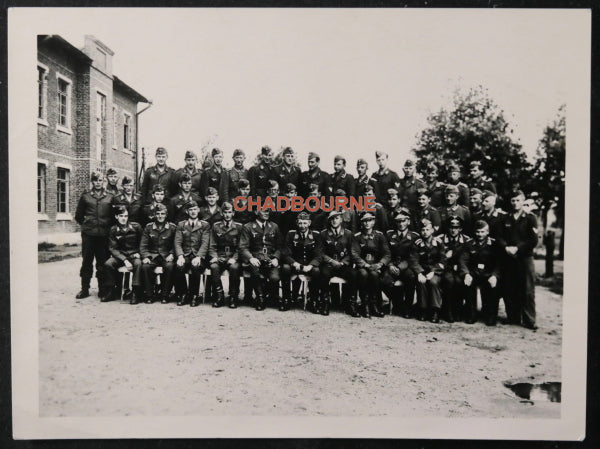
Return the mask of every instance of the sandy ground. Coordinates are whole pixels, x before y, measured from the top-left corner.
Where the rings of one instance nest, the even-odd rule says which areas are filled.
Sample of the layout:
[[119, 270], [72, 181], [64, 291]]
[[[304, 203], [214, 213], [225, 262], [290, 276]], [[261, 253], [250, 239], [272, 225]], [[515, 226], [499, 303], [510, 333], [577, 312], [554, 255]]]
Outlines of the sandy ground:
[[506, 380], [521, 380], [529, 382], [560, 381], [561, 357], [562, 297], [540, 286], [536, 290], [539, 330], [535, 333], [524, 328], [505, 325], [489, 328], [480, 323], [473, 325], [459, 323], [438, 325], [388, 316], [382, 319], [352, 318], [337, 311], [326, 317], [298, 310], [282, 313], [272, 308], [260, 313], [249, 307], [215, 309], [206, 304], [196, 308], [158, 304], [133, 306], [122, 302], [100, 303], [94, 287], [91, 297], [77, 301], [79, 258], [39, 265], [40, 416], [205, 415], [311, 415], [346, 416], [367, 415], [459, 417], [560, 417], [560, 404], [541, 401], [523, 402], [502, 384]]

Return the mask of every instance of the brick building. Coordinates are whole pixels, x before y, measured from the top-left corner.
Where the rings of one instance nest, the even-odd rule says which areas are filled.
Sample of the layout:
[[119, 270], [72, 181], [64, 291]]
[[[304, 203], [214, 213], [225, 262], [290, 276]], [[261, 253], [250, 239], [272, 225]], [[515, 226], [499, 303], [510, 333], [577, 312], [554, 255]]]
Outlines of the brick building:
[[78, 231], [78, 226], [73, 219], [80, 194], [90, 186], [90, 173], [95, 170], [105, 171], [112, 166], [121, 176], [127, 175], [135, 179], [138, 165], [137, 150], [138, 103], [151, 103], [146, 98], [113, 74], [112, 58], [114, 54], [106, 45], [92, 36], [85, 36], [84, 49], [78, 49], [58, 35], [39, 35], [38, 40], [38, 150], [37, 173], [38, 207], [38, 234], [68, 233]]

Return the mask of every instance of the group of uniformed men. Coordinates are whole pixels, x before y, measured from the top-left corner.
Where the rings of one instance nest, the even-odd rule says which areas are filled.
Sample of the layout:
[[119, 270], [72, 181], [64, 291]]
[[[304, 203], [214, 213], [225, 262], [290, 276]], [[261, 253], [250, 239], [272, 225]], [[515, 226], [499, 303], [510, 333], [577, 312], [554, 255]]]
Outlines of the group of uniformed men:
[[[208, 267], [211, 273], [204, 292], [216, 308], [227, 304], [234, 309], [239, 304], [240, 280], [244, 276], [245, 301], [263, 311], [269, 303], [286, 312], [301, 298], [302, 282], [307, 281], [309, 310], [328, 316], [331, 301], [333, 277], [343, 280], [341, 297], [350, 316], [383, 317], [383, 291], [389, 300], [390, 311], [406, 318], [414, 317], [420, 320], [475, 323], [477, 316], [477, 287], [482, 295], [482, 320], [489, 326], [497, 323], [499, 299], [504, 298], [508, 322], [536, 330], [535, 313], [533, 251], [538, 241], [536, 216], [523, 210], [524, 194], [517, 190], [510, 195], [511, 212], [506, 213], [496, 208], [496, 186], [485, 178], [479, 161], [471, 161], [469, 185], [461, 182], [459, 166], [449, 166], [449, 180], [440, 182], [436, 165], [428, 165], [424, 181], [416, 177], [414, 160], [405, 161], [403, 178], [388, 167], [388, 154], [376, 151], [377, 170], [369, 176], [367, 161], [358, 159], [356, 178], [346, 171], [346, 158], [335, 156], [333, 175], [320, 170], [318, 154], [308, 153], [308, 171], [300, 172], [292, 148], [283, 149], [281, 165], [273, 166], [274, 153], [269, 147], [262, 147], [259, 163], [246, 170], [243, 150], [233, 152], [234, 166], [228, 170], [222, 167], [223, 152], [216, 148], [211, 151], [211, 166], [198, 171], [196, 154], [187, 151], [183, 168], [175, 171], [166, 164], [168, 153], [163, 147], [156, 150], [156, 165], [145, 170], [140, 194], [134, 193], [134, 180], [124, 176], [119, 190], [117, 172], [108, 169], [106, 187], [101, 173], [92, 173], [92, 188], [81, 196], [75, 217], [82, 230], [81, 298], [87, 298], [95, 260], [101, 301], [115, 300], [121, 293], [120, 266], [132, 272], [131, 304], [174, 301], [179, 305], [198, 306], [203, 300], [200, 290], [200, 278]], [[247, 197], [276, 198], [281, 195], [306, 197], [336, 196], [375, 197], [377, 201], [374, 212], [342, 210], [308, 212], [256, 210], [236, 206], [247, 206]], [[226, 269], [230, 283], [226, 298], [220, 276]], [[156, 293], [155, 268], [162, 267], [160, 291]]]

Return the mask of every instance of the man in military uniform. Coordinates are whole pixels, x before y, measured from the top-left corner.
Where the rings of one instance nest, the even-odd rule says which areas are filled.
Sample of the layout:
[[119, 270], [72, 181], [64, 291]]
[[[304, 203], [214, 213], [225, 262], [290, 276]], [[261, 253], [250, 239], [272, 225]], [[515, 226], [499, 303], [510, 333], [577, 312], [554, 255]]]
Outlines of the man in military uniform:
[[233, 199], [233, 204], [239, 208], [244, 210], [237, 210], [234, 206], [234, 215], [233, 220], [243, 225], [250, 222], [254, 220], [256, 214], [252, 211], [248, 210], [248, 203], [247, 199], [250, 194], [250, 184], [247, 179], [243, 179], [239, 181], [239, 193], [237, 202], [235, 197]]
[[379, 318], [384, 316], [379, 303], [380, 285], [380, 280], [386, 266], [390, 260], [390, 249], [383, 233], [374, 229], [375, 221], [375, 216], [368, 212], [361, 216], [361, 223], [362, 231], [356, 234], [354, 239], [352, 252], [357, 272], [357, 279], [363, 310], [363, 316], [369, 318], [371, 314]]
[[321, 194], [328, 196], [331, 194], [331, 179], [330, 175], [319, 168], [320, 156], [313, 152], [308, 153], [308, 170], [301, 173], [300, 179], [299, 194], [305, 198], [311, 197], [311, 185], [314, 184], [318, 185], [318, 189]]
[[[326, 228], [327, 224], [327, 215], [328, 213], [319, 206], [319, 208], [313, 212], [310, 213], [310, 217], [312, 224], [314, 230], [320, 232]], [[315, 183], [310, 184], [308, 198], [313, 197], [317, 198], [320, 203], [322, 193], [320, 190], [319, 184]], [[311, 202], [315, 200], [311, 200]]]
[[[345, 210], [342, 208], [338, 208], [341, 215], [342, 223], [342, 227], [350, 231], [352, 235], [353, 235], [360, 230], [359, 221], [357, 211], [352, 209]], [[336, 197], [348, 197], [345, 191], [341, 189], [338, 189], [334, 192]]]
[[192, 151], [186, 151], [184, 158], [185, 166], [179, 169], [174, 172], [171, 178], [171, 185], [169, 189], [171, 195], [175, 195], [179, 193], [180, 185], [182, 177], [185, 174], [189, 176], [191, 180], [191, 192], [199, 196], [201, 191], [201, 181], [202, 171], [197, 169], [197, 155]]
[[427, 179], [426, 186], [430, 193], [430, 205], [434, 208], [438, 208], [443, 206], [444, 202], [445, 193], [444, 192], [445, 188], [445, 184], [438, 180], [438, 167], [433, 162], [427, 165], [426, 171], [426, 175]]
[[[482, 191], [477, 188], [472, 188], [470, 191], [470, 198], [469, 209], [471, 217], [471, 222], [473, 225], [475, 221], [482, 219], [484, 213], [482, 205]], [[473, 233], [473, 229], [469, 229], [464, 231], [470, 235], [474, 234]]]
[[438, 210], [430, 205], [431, 192], [426, 188], [420, 188], [417, 192], [417, 202], [418, 206], [412, 215], [411, 229], [416, 232], [418, 230], [420, 225], [425, 218], [431, 221], [435, 235], [439, 232], [441, 225], [441, 218]]
[[344, 190], [348, 196], [355, 196], [355, 181], [352, 175], [346, 172], [346, 159], [338, 154], [334, 159], [334, 172], [331, 176], [331, 187], [332, 193], [339, 189]]
[[467, 207], [458, 204], [457, 202], [459, 193], [459, 189], [454, 185], [447, 185], [445, 190], [446, 198], [446, 203], [439, 211], [441, 222], [441, 228], [440, 226], [441, 233], [446, 233], [448, 230], [448, 222], [451, 217], [456, 216], [462, 219], [464, 228], [469, 229], [471, 225], [471, 220], [470, 213]]
[[209, 187], [207, 190], [207, 194], [205, 198], [206, 205], [201, 207], [200, 208], [198, 217], [201, 220], [208, 222], [211, 227], [217, 222], [223, 220], [222, 210], [217, 203], [219, 199], [219, 194], [217, 190], [213, 187]]
[[[320, 236], [319, 232], [310, 229], [311, 220], [307, 212], [300, 212], [297, 219], [297, 229], [289, 231], [285, 237], [285, 241], [283, 253], [283, 264], [281, 270], [282, 289], [283, 297], [279, 305], [279, 310], [284, 311], [288, 310], [292, 301], [292, 292], [290, 288], [290, 282], [292, 274], [303, 274], [309, 278], [310, 309], [315, 313], [328, 314], [329, 306], [324, 304], [325, 300], [323, 292], [319, 295], [321, 248]], [[300, 288], [300, 279], [294, 279], [293, 298], [297, 298]]]
[[[291, 206], [290, 208], [280, 213], [280, 216], [278, 225], [283, 236], [285, 236], [290, 231], [296, 228], [297, 219], [299, 212], [291, 209]], [[287, 183], [285, 190], [286, 192], [285, 194], [290, 200], [296, 196], [297, 196], [297, 189], [295, 185], [291, 183]]]
[[[382, 232], [387, 232], [389, 226], [387, 214], [382, 204], [376, 201], [375, 206], [375, 211], [370, 213], [374, 215], [375, 219], [375, 230]], [[365, 197], [375, 197], [373, 188], [370, 184], [364, 187]], [[359, 222], [361, 217], [365, 212], [357, 212]]]
[[150, 167], [145, 171], [141, 189], [141, 194], [145, 203], [150, 203], [152, 200], [152, 194], [155, 185], [159, 184], [163, 186], [165, 190], [165, 197], [168, 198], [175, 194], [170, 191], [171, 183], [171, 179], [174, 174], [174, 169], [165, 165], [168, 158], [167, 150], [162, 147], [158, 147], [155, 154], [156, 165]]
[[420, 237], [415, 243], [417, 255], [417, 263], [414, 269], [417, 279], [417, 302], [419, 307], [418, 320], [425, 321], [427, 313], [430, 313], [430, 320], [434, 323], [439, 323], [439, 315], [442, 304], [442, 298], [440, 285], [441, 281], [441, 277], [445, 267], [445, 249], [443, 244], [433, 236], [433, 227], [431, 222], [427, 219], [422, 220], [420, 232]]
[[236, 149], [233, 153], [234, 166], [230, 169], [228, 173], [229, 185], [229, 201], [233, 201], [236, 197], [240, 195], [240, 189], [239, 184], [241, 180], [248, 180], [248, 170], [244, 166], [244, 162], [246, 158], [244, 151], [240, 149]]
[[117, 206], [124, 206], [128, 209], [129, 221], [140, 223], [143, 218], [141, 214], [142, 208], [142, 199], [141, 195], [134, 193], [134, 186], [133, 179], [125, 175], [122, 180], [122, 189], [120, 193], [113, 198], [113, 209]]
[[120, 294], [120, 285], [117, 281], [120, 277], [117, 271], [122, 265], [126, 267], [133, 273], [133, 281], [132, 283], [135, 295], [139, 295], [140, 286], [142, 285], [140, 279], [140, 270], [141, 260], [139, 251], [142, 229], [139, 224], [128, 220], [128, 212], [126, 206], [117, 206], [116, 213], [117, 224], [111, 227], [109, 234], [109, 249], [111, 256], [105, 263], [105, 271], [107, 283], [110, 289], [107, 295], [101, 298], [101, 302], [107, 302], [116, 299]]
[[398, 188], [399, 196], [403, 207], [406, 207], [413, 212], [417, 206], [417, 193], [418, 189], [425, 188], [425, 183], [419, 179], [417, 179], [415, 175], [416, 165], [414, 161], [408, 158], [405, 162], [403, 169], [405, 175], [403, 179], [400, 180], [400, 184]]
[[109, 256], [108, 243], [108, 237], [112, 215], [112, 203], [113, 195], [107, 192], [104, 187], [104, 177], [99, 173], [91, 173], [92, 189], [84, 192], [79, 200], [75, 215], [75, 221], [81, 226], [82, 248], [82, 264], [80, 272], [81, 282], [81, 290], [77, 293], [76, 298], [81, 299], [89, 296], [90, 281], [92, 277], [94, 258], [96, 261], [96, 275], [98, 280], [99, 296], [102, 297], [106, 295], [108, 287], [104, 274], [105, 270], [104, 265]]
[[474, 226], [474, 239], [466, 243], [459, 260], [460, 274], [463, 278], [466, 289], [465, 300], [465, 313], [469, 321], [475, 320], [477, 304], [477, 288], [481, 290], [482, 304], [482, 313], [485, 324], [489, 326], [496, 326], [499, 299], [498, 284], [501, 255], [495, 240], [489, 237], [489, 226], [484, 220], [478, 220]]
[[352, 249], [353, 235], [351, 231], [342, 227], [342, 216], [341, 212], [335, 210], [328, 213], [328, 224], [327, 228], [321, 232], [322, 259], [321, 264], [321, 292], [326, 292], [326, 298], [324, 306], [322, 310], [323, 314], [328, 314], [329, 310], [330, 287], [329, 282], [332, 277], [339, 277], [347, 281], [342, 287], [342, 297], [344, 304], [346, 304], [348, 314], [354, 317], [359, 317], [356, 301], [356, 273], [352, 265]]
[[496, 193], [496, 187], [492, 182], [485, 178], [484, 172], [481, 167], [482, 165], [480, 161], [471, 161], [470, 166], [470, 171], [469, 188], [476, 188], [481, 191], [486, 190]]
[[402, 206], [399, 196], [398, 190], [393, 188], [389, 188], [387, 194], [388, 202], [384, 209], [385, 210], [386, 218], [389, 228], [384, 231], [386, 232], [391, 228], [395, 228], [396, 224], [395, 218]]
[[458, 190], [458, 194], [457, 203], [462, 206], [468, 207], [469, 201], [469, 190], [468, 186], [464, 183], [460, 181], [461, 174], [459, 166], [456, 164], [451, 164], [448, 168], [448, 177], [447, 186], [451, 185], [456, 187]]
[[537, 227], [537, 220], [534, 214], [523, 212], [523, 203], [525, 196], [521, 190], [511, 192], [510, 199], [512, 211], [503, 218], [503, 228], [499, 238], [499, 242], [506, 255], [503, 265], [502, 278], [506, 280], [504, 284], [504, 296], [508, 320], [512, 324], [521, 324], [525, 327], [533, 330], [537, 329], [536, 323], [535, 300], [535, 272], [533, 260], [533, 251], [538, 242]]
[[174, 223], [178, 223], [188, 218], [185, 206], [189, 201], [193, 200], [200, 204], [201, 199], [198, 194], [194, 193], [192, 189], [193, 182], [191, 176], [187, 173], [183, 173], [179, 179], [178, 194], [172, 197], [169, 202], [168, 212], [169, 212], [168, 220]]
[[267, 291], [273, 303], [278, 296], [278, 287], [280, 278], [279, 263], [281, 256], [282, 235], [277, 225], [269, 221], [269, 210], [257, 210], [256, 215], [256, 220], [243, 226], [239, 246], [240, 256], [250, 271], [256, 295], [256, 310], [261, 311], [265, 309], [266, 303], [263, 282], [268, 281]]
[[274, 179], [276, 180], [281, 188], [281, 194], [288, 194], [287, 186], [291, 184], [297, 187], [300, 181], [301, 172], [300, 168], [295, 165], [295, 155], [293, 149], [289, 147], [285, 147], [282, 153], [283, 162], [280, 166], [274, 167], [273, 172]]
[[223, 305], [225, 300], [221, 276], [224, 270], [227, 270], [229, 275], [229, 283], [228, 302], [230, 308], [236, 308], [239, 298], [241, 268], [238, 259], [238, 249], [242, 228], [242, 224], [232, 221], [234, 213], [232, 204], [228, 202], [223, 202], [222, 209], [223, 220], [215, 223], [212, 228], [211, 236], [208, 254], [213, 287], [216, 293], [213, 307], [219, 307]]
[[120, 190], [118, 184], [119, 177], [116, 170], [112, 168], [109, 168], [106, 173], [107, 180], [107, 184], [105, 188], [107, 192], [112, 194], [112, 195], [116, 196], [120, 194]]
[[250, 182], [251, 196], [254, 197], [259, 197], [263, 198], [267, 196], [268, 185], [268, 181], [273, 178], [273, 169], [271, 166], [273, 158], [273, 152], [271, 148], [267, 146], [263, 146], [261, 149], [260, 161], [249, 169], [248, 174], [248, 178]]
[[[461, 254], [470, 238], [462, 233], [462, 218], [454, 216], [449, 218], [449, 224], [448, 231], [439, 238], [444, 245], [446, 264], [443, 274], [442, 283], [444, 295], [442, 306], [444, 310], [445, 318], [447, 322], [452, 323], [456, 320], [460, 320], [463, 315], [463, 307], [465, 296], [465, 291], [463, 279], [460, 269], [460, 260]], [[474, 324], [475, 317], [467, 314], [464, 321], [468, 324]]]
[[487, 190], [482, 193], [482, 208], [483, 212], [480, 218], [488, 223], [490, 236], [494, 239], [498, 240], [503, 229], [503, 220], [506, 213], [495, 207], [497, 198], [496, 194]]
[[[381, 204], [387, 204], [387, 195], [388, 189], [392, 188], [396, 189], [400, 192], [399, 188], [400, 186], [400, 179], [397, 173], [387, 167], [388, 163], [388, 154], [381, 151], [376, 151], [376, 161], [379, 167], [378, 171], [377, 171], [372, 174], [372, 178], [376, 181], [378, 186], [377, 197], [377, 201]], [[403, 198], [401, 194], [399, 198]]]
[[[280, 194], [280, 189], [279, 185], [277, 181], [273, 179], [268, 181], [269, 188], [268, 186], [267, 197], [271, 199], [276, 209], [277, 207], [277, 201]], [[281, 231], [281, 224], [282, 212], [277, 210], [271, 210], [270, 213], [269, 218], [273, 223], [277, 224]]]
[[228, 197], [229, 193], [229, 181], [228, 172], [222, 167], [223, 155], [223, 151], [218, 148], [213, 148], [211, 152], [212, 163], [211, 167], [203, 171], [201, 178], [201, 188], [200, 195], [207, 195], [209, 188], [213, 188], [217, 190], [220, 201], [229, 201]]
[[376, 198], [380, 198], [379, 187], [376, 180], [368, 176], [367, 172], [368, 170], [368, 163], [363, 159], [361, 158], [357, 160], [357, 177], [355, 183], [355, 193], [357, 197], [361, 197], [365, 196], [365, 191], [368, 184], [373, 188], [374, 195]]
[[[192, 200], [186, 204], [188, 219], [177, 224], [174, 241], [176, 261], [175, 276], [175, 287], [177, 299], [177, 305], [182, 306], [190, 303], [191, 307], [197, 307], [202, 301], [202, 297], [199, 293], [200, 277], [206, 267], [206, 259], [210, 238], [210, 227], [209, 223], [198, 218], [199, 209], [196, 201]], [[189, 285], [186, 292], [186, 284], [185, 273], [189, 270]]]
[[160, 204], [167, 205], [164, 203], [165, 195], [165, 191], [164, 187], [160, 184], [156, 184], [153, 189], [152, 196], [152, 202], [145, 205], [142, 209], [142, 214], [141, 225], [144, 226], [150, 222], [154, 221], [154, 215], [157, 205]]
[[[394, 218], [396, 223], [396, 229], [387, 231], [387, 239], [389, 244], [391, 255], [391, 261], [386, 270], [382, 279], [383, 290], [390, 301], [392, 309], [397, 315], [400, 315], [409, 319], [413, 303], [416, 285], [416, 277], [414, 269], [417, 262], [416, 255], [415, 243], [420, 237], [418, 234], [409, 230], [409, 225], [411, 218], [411, 213], [409, 209], [402, 207], [398, 211]], [[394, 283], [400, 280], [401, 286], [395, 288]]]
[[[175, 255], [174, 240], [176, 229], [176, 224], [167, 222], [167, 208], [162, 204], [157, 204], [155, 208], [154, 221], [145, 226], [140, 243], [140, 253], [142, 261], [141, 270], [145, 294], [144, 295], [146, 303], [152, 303], [154, 299], [153, 282], [155, 276], [154, 271], [156, 267], [162, 267], [161, 288], [160, 297], [161, 303], [165, 304], [169, 302], [169, 295], [173, 286], [173, 275]], [[135, 305], [138, 301], [137, 296], [133, 296], [131, 303]]]

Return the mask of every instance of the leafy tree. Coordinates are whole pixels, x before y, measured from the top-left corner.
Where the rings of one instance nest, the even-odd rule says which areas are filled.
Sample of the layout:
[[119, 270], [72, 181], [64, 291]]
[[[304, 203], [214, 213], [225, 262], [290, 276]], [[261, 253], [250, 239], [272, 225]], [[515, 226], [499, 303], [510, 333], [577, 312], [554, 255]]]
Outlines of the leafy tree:
[[479, 160], [486, 175], [496, 186], [500, 199], [507, 198], [509, 192], [516, 186], [526, 189], [528, 175], [528, 164], [520, 143], [513, 138], [513, 130], [505, 118], [503, 112], [490, 96], [485, 88], [479, 86], [466, 90], [458, 89], [454, 92], [452, 105], [450, 109], [443, 108], [427, 117], [428, 126], [417, 135], [417, 142], [413, 151], [419, 162], [417, 167], [422, 171], [428, 163], [434, 163], [439, 167], [442, 180], [447, 173], [448, 164], [453, 161], [460, 166], [464, 177], [468, 174], [469, 163], [474, 160]]

